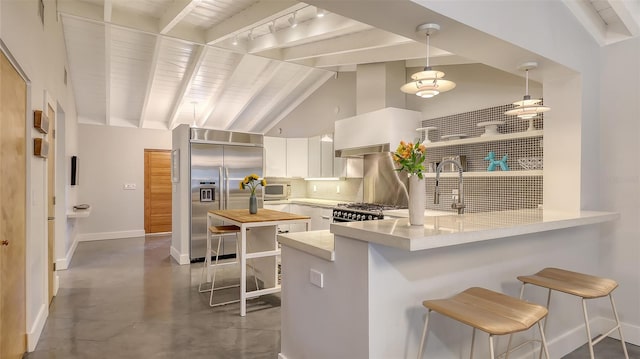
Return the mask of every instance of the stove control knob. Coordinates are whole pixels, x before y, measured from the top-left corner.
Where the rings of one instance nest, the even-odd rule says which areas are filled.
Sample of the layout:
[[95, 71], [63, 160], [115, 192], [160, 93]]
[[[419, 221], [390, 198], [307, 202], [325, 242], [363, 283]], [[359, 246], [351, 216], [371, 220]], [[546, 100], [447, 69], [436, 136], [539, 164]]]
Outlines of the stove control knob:
[[351, 219], [352, 215], [352, 213], [348, 213], [346, 217], [345, 218]]
[[356, 219], [359, 221], [361, 220], [361, 216], [362, 215], [358, 214]]
[[372, 215], [368, 215], [368, 220], [373, 220], [373, 216]]

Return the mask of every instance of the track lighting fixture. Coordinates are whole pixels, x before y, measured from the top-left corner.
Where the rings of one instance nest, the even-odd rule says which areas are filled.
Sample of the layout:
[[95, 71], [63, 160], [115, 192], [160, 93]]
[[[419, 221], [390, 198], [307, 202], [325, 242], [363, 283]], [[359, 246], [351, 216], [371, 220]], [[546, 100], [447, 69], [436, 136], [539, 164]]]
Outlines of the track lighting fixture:
[[296, 17], [296, 12], [294, 12], [288, 20], [289, 23], [291, 28], [293, 28], [297, 27], [298, 23]]
[[276, 30], [275, 25], [275, 20], [271, 22], [268, 26], [269, 32], [271, 33], [275, 33]]
[[316, 8], [316, 17], [321, 18], [325, 16], [326, 14], [326, 10], [320, 8]]
[[232, 42], [232, 45], [237, 46], [238, 44], [238, 37], [236, 34]]

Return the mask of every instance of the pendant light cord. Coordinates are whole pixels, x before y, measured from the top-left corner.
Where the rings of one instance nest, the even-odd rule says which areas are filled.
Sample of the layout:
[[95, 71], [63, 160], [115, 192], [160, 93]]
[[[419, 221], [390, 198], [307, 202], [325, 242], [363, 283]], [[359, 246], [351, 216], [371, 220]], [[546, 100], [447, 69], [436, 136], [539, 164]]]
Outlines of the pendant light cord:
[[525, 96], [529, 96], [528, 88], [529, 84], [529, 80], [528, 71], [530, 70], [526, 69], [525, 72]]
[[430, 53], [430, 35], [428, 31], [426, 33], [426, 68], [429, 69], [430, 67], [429, 61]]

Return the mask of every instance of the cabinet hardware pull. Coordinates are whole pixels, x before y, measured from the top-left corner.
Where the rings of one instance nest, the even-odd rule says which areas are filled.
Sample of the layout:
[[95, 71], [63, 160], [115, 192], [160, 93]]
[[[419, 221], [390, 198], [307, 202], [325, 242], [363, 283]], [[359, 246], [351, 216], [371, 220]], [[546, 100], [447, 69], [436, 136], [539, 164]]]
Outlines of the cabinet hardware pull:
[[9, 245], [9, 241], [7, 240], [2, 240], [1, 243], [2, 244], [0, 245], [7, 246]]

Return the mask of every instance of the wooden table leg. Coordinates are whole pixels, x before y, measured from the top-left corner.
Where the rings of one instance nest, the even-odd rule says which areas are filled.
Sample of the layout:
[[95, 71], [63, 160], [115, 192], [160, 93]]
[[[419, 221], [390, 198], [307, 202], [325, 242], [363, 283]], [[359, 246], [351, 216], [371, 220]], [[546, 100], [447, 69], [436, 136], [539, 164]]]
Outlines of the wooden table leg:
[[247, 229], [245, 225], [241, 225], [241, 232], [240, 253], [238, 254], [240, 257], [240, 281], [240, 316], [246, 316], [246, 249]]

